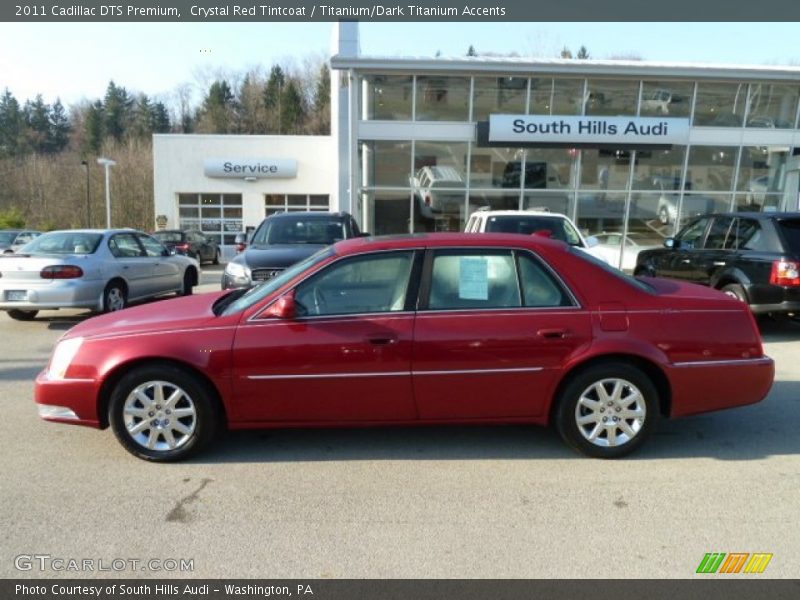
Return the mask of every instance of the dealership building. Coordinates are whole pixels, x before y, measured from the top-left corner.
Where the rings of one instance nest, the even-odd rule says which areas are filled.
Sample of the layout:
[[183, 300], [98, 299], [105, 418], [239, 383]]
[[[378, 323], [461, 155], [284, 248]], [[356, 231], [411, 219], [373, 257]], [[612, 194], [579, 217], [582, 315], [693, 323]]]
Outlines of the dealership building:
[[158, 227], [198, 228], [222, 242], [229, 256], [235, 235], [277, 211], [326, 210], [351, 212], [365, 230], [375, 234], [462, 229], [469, 214], [478, 209], [545, 209], [570, 215], [586, 235], [619, 232], [650, 245], [670, 236], [689, 218], [702, 212], [797, 210], [800, 187], [800, 71], [799, 67], [709, 65], [607, 60], [538, 59], [494, 57], [424, 58], [368, 57], [359, 52], [358, 23], [345, 22], [332, 25], [331, 136], [154, 135], [155, 219]]

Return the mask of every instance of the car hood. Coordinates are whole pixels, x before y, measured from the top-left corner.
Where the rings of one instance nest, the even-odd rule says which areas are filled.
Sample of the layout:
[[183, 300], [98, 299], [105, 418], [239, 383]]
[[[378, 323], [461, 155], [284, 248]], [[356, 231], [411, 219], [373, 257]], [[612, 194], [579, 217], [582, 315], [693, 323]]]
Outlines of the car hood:
[[135, 333], [143, 333], [164, 332], [189, 329], [203, 326], [217, 318], [212, 311], [213, 305], [217, 299], [229, 292], [221, 291], [165, 300], [161, 300], [90, 318], [73, 327], [64, 335], [64, 339], [81, 336], [85, 338], [112, 337]]
[[251, 246], [233, 260], [245, 265], [251, 269], [271, 267], [287, 267], [301, 261], [327, 246], [323, 244], [288, 244], [284, 245]]

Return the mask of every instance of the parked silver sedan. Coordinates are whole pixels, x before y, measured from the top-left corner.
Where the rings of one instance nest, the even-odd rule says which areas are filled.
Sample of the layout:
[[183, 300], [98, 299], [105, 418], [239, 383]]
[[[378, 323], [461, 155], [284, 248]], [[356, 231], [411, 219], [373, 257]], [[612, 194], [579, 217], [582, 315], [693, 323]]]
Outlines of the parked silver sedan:
[[130, 229], [106, 230], [69, 230], [49, 232], [40, 236], [21, 248], [16, 255], [0, 255], [0, 308], [15, 320], [29, 320], [34, 318], [40, 309], [83, 308], [105, 312], [123, 309], [130, 302], [172, 293], [189, 295], [199, 280], [200, 267], [196, 260], [185, 256], [173, 254], [154, 238], [144, 233]]

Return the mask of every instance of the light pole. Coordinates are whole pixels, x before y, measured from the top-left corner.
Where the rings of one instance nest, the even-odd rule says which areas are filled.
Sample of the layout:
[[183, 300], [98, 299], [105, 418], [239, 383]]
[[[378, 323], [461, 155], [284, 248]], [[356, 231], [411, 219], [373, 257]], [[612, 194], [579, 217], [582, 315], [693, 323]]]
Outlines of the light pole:
[[88, 160], [82, 160], [81, 163], [85, 168], [86, 172], [86, 200], [87, 222], [86, 227], [91, 229], [91, 214], [90, 191], [89, 164]]
[[109, 230], [111, 227], [111, 215], [110, 192], [110, 167], [115, 166], [116, 162], [110, 159], [101, 157], [97, 159], [97, 163], [103, 166], [105, 170], [105, 184], [106, 206], [106, 226]]

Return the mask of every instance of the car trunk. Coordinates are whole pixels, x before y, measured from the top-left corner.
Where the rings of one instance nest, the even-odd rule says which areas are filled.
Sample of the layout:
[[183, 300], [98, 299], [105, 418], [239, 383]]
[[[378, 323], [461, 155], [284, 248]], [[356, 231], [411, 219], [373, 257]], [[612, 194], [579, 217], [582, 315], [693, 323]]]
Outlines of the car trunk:
[[2, 277], [2, 283], [26, 282], [51, 283], [52, 279], [41, 278], [42, 269], [49, 266], [72, 264], [79, 267], [85, 259], [86, 255], [59, 255], [13, 255], [0, 257], [0, 273]]

